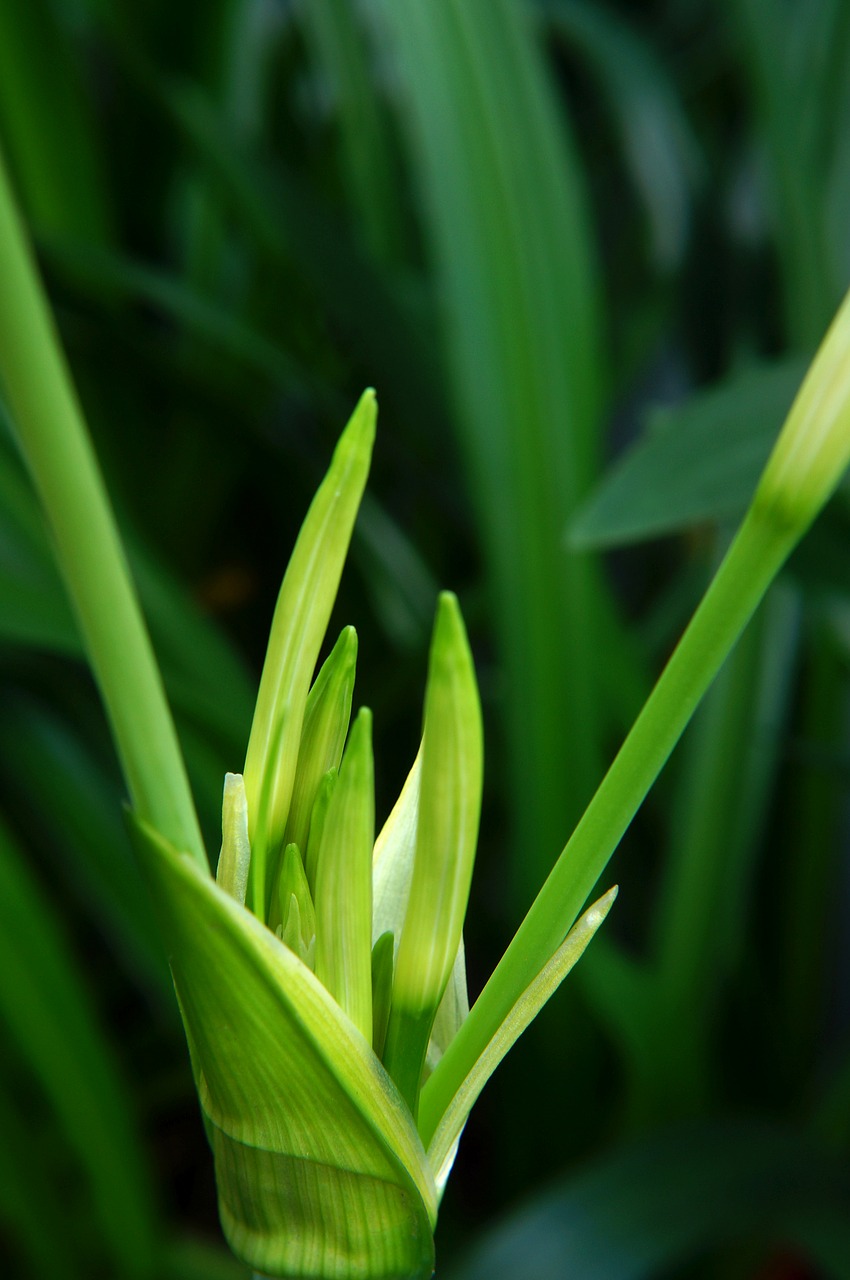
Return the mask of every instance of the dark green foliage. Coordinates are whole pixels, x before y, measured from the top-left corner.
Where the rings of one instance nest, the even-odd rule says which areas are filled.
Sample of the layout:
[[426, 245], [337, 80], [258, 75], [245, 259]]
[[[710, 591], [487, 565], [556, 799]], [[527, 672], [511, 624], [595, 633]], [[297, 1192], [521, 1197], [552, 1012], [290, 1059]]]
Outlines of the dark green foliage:
[[[677, 638], [748, 496], [803, 369], [850, 279], [850, 8], [841, 0], [687, 0], [663, 6], [571, 0], [326, 0], [111, 4], [93, 0], [5, 0], [0, 6], [0, 133], [130, 555], [192, 778], [208, 850], [216, 858], [223, 772], [242, 768], [255, 687], [282, 568], [338, 433], [364, 386], [376, 386], [381, 412], [373, 472], [331, 630], [350, 620], [360, 634], [356, 703], [373, 707], [379, 825], [415, 754], [429, 630], [438, 587], [456, 589], [465, 608], [483, 696], [487, 758], [484, 820], [465, 943], [473, 997], [519, 921]], [[457, 1279], [766, 1274], [789, 1243], [807, 1275], [846, 1276], [850, 1108], [847, 809], [850, 515], [841, 489], [742, 641], [613, 864], [619, 903], [576, 975], [489, 1087], [466, 1133], [436, 1242], [441, 1267]], [[0, 1268], [9, 1277], [234, 1278], [244, 1274], [220, 1247], [211, 1172], [162, 950], [121, 819], [123, 786], [39, 510], [4, 425], [0, 453]], [[500, 1212], [527, 1196], [543, 1197], [490, 1236]]]

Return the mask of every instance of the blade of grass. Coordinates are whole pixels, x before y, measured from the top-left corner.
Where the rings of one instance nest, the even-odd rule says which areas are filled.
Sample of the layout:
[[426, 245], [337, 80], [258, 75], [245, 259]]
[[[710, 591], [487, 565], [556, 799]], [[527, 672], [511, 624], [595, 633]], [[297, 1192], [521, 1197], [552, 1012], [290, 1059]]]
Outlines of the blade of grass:
[[[187, 596], [185, 590], [145, 547], [141, 538], [131, 530], [127, 533], [128, 555], [157, 647], [162, 655], [166, 684], [173, 702], [218, 736], [237, 754], [241, 752], [252, 712], [253, 691], [245, 669], [229, 644]], [[0, 437], [0, 589], [6, 606], [0, 617], [0, 632], [12, 640], [26, 641], [74, 656], [82, 654], [82, 641], [55, 566], [49, 535], [33, 489], [19, 461]], [[0, 427], [7, 423], [7, 411], [0, 400]]]
[[113, 517], [52, 322], [0, 157], [0, 275], [5, 283], [0, 295], [0, 371], [22, 448], [53, 529], [60, 563], [92, 658], [134, 804], [141, 813], [206, 867], [206, 857], [170, 712], [117, 534]]

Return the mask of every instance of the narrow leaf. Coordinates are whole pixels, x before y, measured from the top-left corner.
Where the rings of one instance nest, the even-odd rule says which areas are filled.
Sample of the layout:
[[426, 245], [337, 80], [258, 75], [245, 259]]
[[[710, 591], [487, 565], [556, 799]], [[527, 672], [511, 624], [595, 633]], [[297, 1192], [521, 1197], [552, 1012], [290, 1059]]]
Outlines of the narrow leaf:
[[364, 707], [357, 716], [324, 823], [316, 873], [316, 974], [368, 1041], [372, 1036], [371, 964], [372, 908], [371, 860], [374, 837], [374, 775], [371, 741], [371, 713]]
[[547, 854], [580, 816], [600, 773], [605, 738], [597, 685], [607, 638], [598, 623], [598, 598], [603, 589], [586, 557], [565, 554], [560, 544], [564, 527], [596, 475], [602, 390], [606, 384], [599, 325], [601, 297], [581, 169], [562, 105], [558, 102], [542, 52], [532, 6], [511, 0], [369, 0], [367, 7], [385, 47], [420, 198], [422, 228], [433, 265], [448, 378], [493, 590], [506, 690], [512, 817], [522, 840], [513, 878], [525, 897], [534, 891], [548, 869]]
[[310, 823], [307, 845], [307, 857], [305, 861], [305, 870], [310, 890], [315, 900], [317, 868], [324, 826], [332, 795], [338, 781], [338, 770], [334, 768], [329, 770], [321, 780], [313, 806]]
[[349, 723], [357, 654], [357, 637], [354, 627], [345, 628], [314, 682], [307, 700], [292, 796], [284, 837], [286, 844], [293, 843], [306, 850], [311, 813], [321, 779], [329, 769], [339, 767]]
[[428, 1106], [428, 1084], [424, 1086], [420, 1114], [420, 1130], [428, 1147], [428, 1157], [434, 1171], [438, 1188], [444, 1186], [453, 1161], [456, 1144], [472, 1108], [485, 1084], [512, 1046], [553, 994], [578, 960], [609, 912], [617, 892], [616, 886], [610, 890], [581, 917], [548, 963], [520, 997], [459, 1088], [431, 1134], [432, 1116]]
[[480, 812], [483, 765], [481, 712], [472, 658], [456, 597], [447, 592], [440, 599], [431, 648], [425, 706], [421, 779], [413, 876], [398, 952], [393, 1001], [385, 1053], [387, 1066], [414, 1111], [433, 1022], [458, 954], [474, 862]]
[[313, 969], [316, 927], [315, 910], [298, 848], [295, 844], [288, 844], [284, 852], [278, 890], [278, 896], [283, 940], [309, 967]]
[[[407, 909], [414, 868], [420, 787], [422, 754], [420, 749], [400, 794], [375, 844], [373, 859], [373, 940], [376, 944], [385, 933], [394, 936], [394, 952], [396, 956]], [[463, 941], [461, 939], [454, 965], [434, 1022], [426, 1055], [425, 1074], [433, 1070], [465, 1019], [469, 1010]]]
[[[376, 405], [373, 391], [365, 391], [337, 446], [329, 470], [310, 506], [286, 572], [276, 607], [244, 769], [252, 849], [250, 890], [251, 905], [260, 918], [265, 918], [269, 854], [281, 846], [289, 810], [309, 687], [338, 587], [359, 503], [368, 472], [375, 429]], [[258, 804], [267, 785], [270, 796], [268, 807]], [[276, 733], [280, 733], [279, 746], [274, 749]]]
[[366, 1042], [310, 970], [261, 923], [151, 829], [133, 819], [138, 846], [153, 889], [169, 945], [175, 981], [189, 1041], [197, 1087], [215, 1160], [222, 1225], [234, 1253], [259, 1271], [303, 1280], [320, 1275], [331, 1280], [393, 1276], [430, 1277], [433, 1267], [434, 1183], [414, 1125], [396, 1090]]
[[387, 931], [394, 936], [397, 951], [406, 912], [415, 855], [422, 754], [420, 749], [399, 796], [375, 843], [373, 857], [373, 944]]

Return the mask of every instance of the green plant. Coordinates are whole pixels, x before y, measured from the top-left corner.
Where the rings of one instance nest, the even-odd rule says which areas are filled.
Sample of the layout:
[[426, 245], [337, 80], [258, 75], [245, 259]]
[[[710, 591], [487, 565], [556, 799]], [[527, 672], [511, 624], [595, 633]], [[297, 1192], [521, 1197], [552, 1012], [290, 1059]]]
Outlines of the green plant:
[[[465, 634], [453, 597], [442, 597], [432, 649], [419, 799], [411, 782], [380, 847], [410, 882], [409, 904], [377, 938], [369, 908], [371, 836], [369, 717], [359, 716], [335, 782], [351, 697], [344, 645], [308, 692], [368, 465], [374, 421], [373, 398], [361, 400], [305, 525], [281, 594], [246, 764], [244, 794], [234, 781], [227, 790], [219, 887], [210, 878], [173, 729], [103, 493], [6, 189], [0, 207], [5, 292], [0, 309], [0, 366], [22, 446], [48, 514], [125, 767], [142, 857], [164, 921], [202, 1100], [218, 1165], [223, 1219], [235, 1246], [253, 1265], [306, 1275], [428, 1274], [436, 1206], [466, 1114], [490, 1072], [581, 952], [610, 904], [610, 896], [573, 926], [584, 901], [700, 699], [787, 555], [837, 484], [850, 452], [847, 394], [848, 307], [845, 303], [811, 370], [737, 537], [650, 700], [499, 966], [467, 1018], [458, 980], [445, 1042], [433, 1029], [456, 961], [475, 843], [481, 770], [477, 696]], [[335, 1159], [377, 1184], [354, 1212], [346, 1178], [328, 1175]], [[288, 839], [300, 769], [307, 838]], [[358, 854], [342, 872], [351, 896], [341, 914], [336, 866], [349, 848]], [[334, 1240], [325, 1216], [336, 1211], [361, 1232]], [[392, 999], [386, 931], [401, 937]], [[322, 1108], [341, 1116], [331, 1136], [317, 1119], [320, 1076]], [[322, 985], [309, 976], [311, 910], [316, 917], [315, 963]], [[422, 1085], [422, 1066], [430, 1048], [445, 1050]], [[385, 1225], [379, 1249], [367, 1228], [376, 1213]], [[293, 1160], [303, 1158], [320, 1173], [294, 1176]], [[406, 1108], [367, 1041], [380, 1048]], [[278, 1095], [283, 1075], [302, 1105]], [[290, 1029], [290, 1042], [275, 1035], [276, 1020]], [[318, 818], [318, 853], [311, 852], [312, 825]]]

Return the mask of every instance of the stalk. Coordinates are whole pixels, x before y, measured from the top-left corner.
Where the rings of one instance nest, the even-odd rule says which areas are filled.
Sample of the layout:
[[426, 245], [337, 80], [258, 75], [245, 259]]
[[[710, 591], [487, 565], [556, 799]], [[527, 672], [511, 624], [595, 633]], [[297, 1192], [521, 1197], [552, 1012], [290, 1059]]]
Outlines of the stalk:
[[781, 566], [834, 491], [850, 460], [850, 298], [848, 294], [813, 360], [762, 475], [751, 505], [705, 596], [594, 797], [473, 1009], [423, 1090], [418, 1126], [426, 1146], [451, 1100], [513, 1006], [559, 946], [696, 709]]
[[206, 870], [207, 862], [190, 788], [166, 697], [100, 473], [24, 228], [16, 208], [3, 159], [0, 153], [0, 374], [20, 446], [54, 536], [58, 559], [108, 715], [133, 806], [138, 815], [180, 849], [190, 852]]
[[734, 540], [707, 593], [585, 813], [467, 1019], [422, 1092], [419, 1126], [426, 1146], [446, 1107], [518, 998], [559, 946], [700, 702], [796, 540], [796, 534], [774, 524], [762, 512], [751, 512]]

